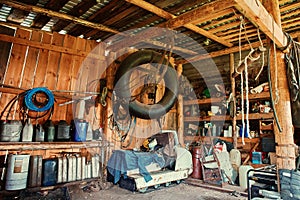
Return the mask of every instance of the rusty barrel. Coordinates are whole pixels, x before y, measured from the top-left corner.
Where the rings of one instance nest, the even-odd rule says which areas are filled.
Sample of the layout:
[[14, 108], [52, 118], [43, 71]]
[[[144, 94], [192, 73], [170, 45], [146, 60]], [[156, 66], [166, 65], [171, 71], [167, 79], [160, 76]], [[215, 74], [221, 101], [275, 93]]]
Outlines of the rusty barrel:
[[201, 146], [194, 146], [192, 150], [192, 154], [193, 168], [193, 172], [191, 176], [192, 178], [203, 179], [202, 172], [201, 160], [200, 162], [202, 155], [202, 151]]

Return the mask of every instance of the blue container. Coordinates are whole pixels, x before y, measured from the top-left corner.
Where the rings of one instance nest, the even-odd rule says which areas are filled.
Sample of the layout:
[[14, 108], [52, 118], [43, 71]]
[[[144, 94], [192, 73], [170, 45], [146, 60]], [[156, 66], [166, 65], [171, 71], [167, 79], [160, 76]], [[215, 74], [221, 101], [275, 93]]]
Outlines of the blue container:
[[57, 158], [52, 158], [54, 159], [47, 159], [43, 160], [43, 174], [42, 185], [45, 186], [52, 186], [56, 184], [57, 183], [58, 167], [57, 162]]
[[262, 164], [262, 153], [260, 152], [252, 152], [252, 163], [255, 164]]
[[244, 131], [244, 138], [249, 138], [249, 132], [247, 130], [246, 124], [243, 130], [243, 127], [242, 126], [240, 127], [239, 132], [240, 137], [242, 137], [243, 131]]
[[74, 141], [79, 142], [81, 142], [86, 141], [87, 131], [89, 123], [84, 120], [76, 119], [74, 121]]

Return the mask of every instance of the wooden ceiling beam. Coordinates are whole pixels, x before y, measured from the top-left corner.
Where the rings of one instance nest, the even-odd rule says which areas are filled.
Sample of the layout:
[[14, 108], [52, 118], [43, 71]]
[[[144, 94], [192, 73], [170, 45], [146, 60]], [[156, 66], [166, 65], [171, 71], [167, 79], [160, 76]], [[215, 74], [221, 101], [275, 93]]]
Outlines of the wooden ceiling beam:
[[[171, 20], [169, 19], [174, 19], [178, 18], [174, 15], [154, 5], [142, 0], [125, 0], [128, 2], [137, 5], [137, 6], [142, 8], [163, 18], [166, 19]], [[216, 36], [205, 30], [200, 28], [195, 25], [191, 24], [185, 24], [184, 27], [189, 29], [195, 32], [213, 40], [225, 46], [230, 47], [234, 45], [230, 43], [223, 39]]]
[[32, 6], [24, 4], [19, 2], [7, 0], [0, 0], [0, 3], [6, 4], [8, 6], [22, 10], [29, 11], [45, 15], [51, 17], [55, 17], [61, 19], [70, 21], [76, 24], [80, 24], [84, 26], [89, 27], [103, 31], [112, 33], [116, 34], [119, 33], [118, 31], [101, 24], [95, 23], [76, 17], [65, 14], [55, 11], [36, 6]]
[[167, 27], [173, 29], [192, 23], [197, 22], [203, 18], [207, 19], [208, 15], [210, 17], [212, 13], [217, 13], [228, 8], [234, 7], [233, 6], [235, 1], [231, 0], [218, 0], [204, 5], [185, 13], [181, 15], [176, 18], [172, 19], [167, 22]]
[[244, 0], [233, 0], [237, 3], [235, 7], [250, 21], [264, 33], [271, 39], [275, 42], [278, 47], [282, 47], [286, 46], [287, 42], [287, 39], [282, 30], [280, 25], [279, 25], [275, 22], [273, 18], [261, 3], [260, 1]]

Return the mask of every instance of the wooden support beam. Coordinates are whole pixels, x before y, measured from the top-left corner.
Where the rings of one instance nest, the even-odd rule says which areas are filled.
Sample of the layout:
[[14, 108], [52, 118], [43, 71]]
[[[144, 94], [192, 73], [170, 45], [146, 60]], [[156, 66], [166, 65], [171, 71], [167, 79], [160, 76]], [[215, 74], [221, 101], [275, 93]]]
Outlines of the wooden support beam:
[[[176, 16], [154, 5], [145, 1], [141, 0], [125, 0], [128, 2], [136, 5], [163, 18], [168, 20], [177, 18]], [[219, 37], [214, 35], [207, 31], [195, 25], [188, 23], [190, 24], [186, 24], [183, 26], [195, 32], [213, 40], [228, 47], [234, 46], [233, 45], [233, 44]]]
[[[236, 96], [235, 83], [235, 79], [231, 77], [230, 79], [231, 85], [231, 91], [233, 98], [231, 106], [233, 106], [234, 107], [229, 109], [232, 109], [234, 113], [233, 114], [232, 122], [233, 136], [233, 144], [235, 149], [237, 149], [237, 137], [239, 133], [237, 133], [236, 128], [236, 117], [235, 113], [236, 107]], [[234, 62], [234, 54], [232, 53], [228, 56], [230, 56], [229, 60], [230, 70], [230, 74], [234, 73], [235, 69]]]
[[51, 17], [55, 17], [61, 19], [70, 21], [76, 24], [79, 24], [84, 26], [89, 27], [102, 31], [118, 34], [116, 33], [120, 33], [118, 31], [101, 24], [95, 23], [76, 17], [72, 16], [62, 13], [51, 10], [36, 6], [27, 5], [23, 3], [18, 2], [9, 0], [0, 0], [0, 1], [1, 4], [5, 4], [14, 8], [27, 11], [29, 12], [33, 12], [45, 15]]
[[[185, 147], [184, 138], [184, 122], [183, 105], [183, 95], [181, 94], [179, 94], [177, 98], [178, 99], [177, 104], [177, 119], [178, 135], [179, 143]], [[183, 69], [181, 64], [180, 64], [178, 65], [177, 66], [177, 74], [179, 78], [182, 74], [182, 71]]]
[[285, 47], [287, 43], [287, 39], [282, 30], [279, 24], [274, 19], [265, 8], [261, 3], [260, 1], [246, 0], [233, 0], [237, 3], [235, 7], [250, 21], [271, 39], [275, 42], [278, 47]]
[[[277, 169], [295, 169], [296, 165], [295, 158], [296, 160], [295, 150], [295, 146], [293, 136], [294, 132], [293, 130], [291, 104], [287, 75], [286, 67], [284, 59], [284, 54], [280, 51], [274, 48], [271, 48], [270, 57], [270, 71], [271, 75], [272, 93], [275, 100], [276, 96], [279, 100], [278, 103], [274, 105], [274, 109], [276, 110], [278, 118], [279, 123], [281, 127], [282, 131], [281, 132], [278, 126], [274, 126], [274, 130], [275, 140], [277, 144], [276, 149], [276, 153], [277, 159], [276, 161]], [[280, 12], [278, 8], [279, 4], [278, 0], [273, 0], [271, 1], [267, 1], [264, 5], [269, 12], [274, 18], [276, 23], [280, 24]], [[272, 46], [272, 43], [269, 44]]]

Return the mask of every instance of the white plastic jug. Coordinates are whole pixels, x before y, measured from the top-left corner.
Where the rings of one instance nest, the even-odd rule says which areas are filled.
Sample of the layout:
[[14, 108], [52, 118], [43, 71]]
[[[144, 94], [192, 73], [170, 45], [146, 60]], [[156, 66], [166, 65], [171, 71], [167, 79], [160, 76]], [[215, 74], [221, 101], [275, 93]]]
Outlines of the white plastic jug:
[[[251, 169], [253, 169], [253, 167], [249, 165], [242, 165], [241, 167], [240, 165], [239, 172], [239, 180], [240, 186], [243, 191], [247, 189], [247, 172]], [[251, 181], [250, 184], [251, 186]]]

